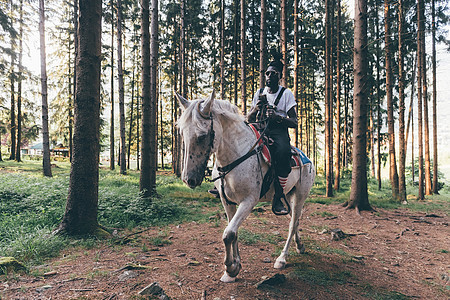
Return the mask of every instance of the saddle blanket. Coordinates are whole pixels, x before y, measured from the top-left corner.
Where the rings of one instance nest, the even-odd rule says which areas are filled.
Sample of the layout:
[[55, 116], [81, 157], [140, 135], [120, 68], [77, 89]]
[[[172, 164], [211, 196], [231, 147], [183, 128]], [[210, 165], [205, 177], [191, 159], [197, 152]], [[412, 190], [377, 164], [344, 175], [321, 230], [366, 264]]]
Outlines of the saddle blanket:
[[[299, 167], [311, 163], [310, 159], [299, 149], [293, 146], [291, 146], [291, 151], [292, 155], [291, 162], [291, 167]], [[266, 144], [263, 138], [260, 139], [261, 135], [260, 133], [253, 124], [249, 124], [255, 135], [258, 140], [258, 146], [262, 145], [262, 149], [261, 152], [264, 159], [270, 166], [271, 163], [271, 157], [269, 149]]]

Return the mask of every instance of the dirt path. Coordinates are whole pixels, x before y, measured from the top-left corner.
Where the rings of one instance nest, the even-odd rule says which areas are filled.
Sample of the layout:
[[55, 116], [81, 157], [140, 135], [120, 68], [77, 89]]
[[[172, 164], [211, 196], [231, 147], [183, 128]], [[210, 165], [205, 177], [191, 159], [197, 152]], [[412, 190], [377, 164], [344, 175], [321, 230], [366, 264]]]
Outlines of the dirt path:
[[[93, 249], [66, 250], [63, 256], [33, 270], [30, 275], [14, 275], [0, 285], [0, 299], [141, 299], [137, 295], [140, 290], [153, 282], [157, 282], [171, 299], [286, 299], [450, 299], [449, 263], [450, 259], [450, 233], [448, 216], [419, 213], [402, 210], [385, 211], [381, 209], [374, 213], [363, 212], [362, 217], [337, 205], [310, 204], [306, 206], [301, 222], [302, 235], [306, 250], [306, 254], [293, 254], [289, 257], [287, 268], [281, 271], [274, 270], [272, 266], [287, 234], [288, 217], [275, 217], [269, 210], [252, 214], [244, 224], [240, 233], [240, 249], [243, 268], [235, 283], [225, 284], [218, 281], [223, 271], [222, 263], [224, 254], [221, 237], [226, 221], [222, 218], [203, 224], [192, 223], [153, 229], [134, 236], [125, 246], [107, 242]], [[278, 273], [285, 275], [286, 281], [273, 285], [255, 287], [263, 276], [271, 277]], [[337, 241], [331, 239], [330, 230], [337, 228], [351, 236]], [[124, 267], [131, 264], [146, 266], [139, 270], [128, 270]]]

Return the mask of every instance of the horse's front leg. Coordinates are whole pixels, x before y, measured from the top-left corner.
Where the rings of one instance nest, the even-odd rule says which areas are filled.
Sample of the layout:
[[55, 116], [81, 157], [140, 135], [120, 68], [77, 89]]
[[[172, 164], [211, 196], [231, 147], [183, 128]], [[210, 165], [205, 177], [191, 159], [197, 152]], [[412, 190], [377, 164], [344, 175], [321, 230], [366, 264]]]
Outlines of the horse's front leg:
[[250, 214], [254, 204], [252, 201], [244, 201], [240, 203], [239, 207], [234, 215], [229, 222], [228, 226], [225, 229], [223, 235], [223, 240], [225, 247], [225, 257], [224, 262], [226, 269], [221, 279], [222, 282], [234, 282], [241, 269], [240, 257], [238, 247], [238, 239], [237, 241], [239, 227], [242, 223], [248, 216]]

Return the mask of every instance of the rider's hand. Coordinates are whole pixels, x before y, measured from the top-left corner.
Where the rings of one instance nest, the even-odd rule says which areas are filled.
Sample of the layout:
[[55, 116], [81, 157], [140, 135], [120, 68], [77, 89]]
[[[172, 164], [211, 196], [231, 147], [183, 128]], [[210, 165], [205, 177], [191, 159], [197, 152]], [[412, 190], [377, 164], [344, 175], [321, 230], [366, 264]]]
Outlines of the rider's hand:
[[259, 99], [256, 104], [256, 106], [257, 110], [261, 110], [263, 106], [267, 104], [267, 101], [265, 101], [261, 99]]
[[269, 120], [277, 122], [281, 122], [283, 117], [272, 108], [269, 108], [267, 111], [267, 116], [269, 119]]

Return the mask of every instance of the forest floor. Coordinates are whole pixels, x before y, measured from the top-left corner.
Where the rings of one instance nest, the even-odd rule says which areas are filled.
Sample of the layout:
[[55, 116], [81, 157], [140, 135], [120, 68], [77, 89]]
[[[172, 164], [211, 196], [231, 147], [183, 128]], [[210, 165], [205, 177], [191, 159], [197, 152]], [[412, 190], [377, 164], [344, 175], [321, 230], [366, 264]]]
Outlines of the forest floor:
[[[273, 264], [282, 247], [287, 234], [289, 219], [285, 216], [274, 216], [268, 207], [263, 207], [251, 214], [241, 227], [240, 234], [241, 271], [235, 283], [223, 283], [219, 280], [223, 272], [224, 249], [221, 238], [226, 221], [221, 214], [206, 223], [193, 222], [159, 228], [141, 228], [141, 232], [119, 231], [115, 239], [98, 243], [91, 248], [70, 248], [63, 251], [60, 256], [49, 261], [44, 265], [36, 267], [27, 274], [13, 274], [0, 284], [0, 299], [146, 299], [138, 294], [144, 287], [156, 281], [170, 299], [391, 299], [450, 299], [450, 241], [449, 218], [445, 213], [428, 214], [401, 209], [389, 210], [378, 209], [374, 212], [362, 212], [361, 216], [336, 204], [306, 203], [300, 225], [302, 238], [306, 248], [305, 254], [297, 254], [292, 243], [287, 266], [283, 271], [273, 269]], [[276, 274], [283, 274], [285, 279], [271, 285], [267, 284], [257, 285], [264, 276], [271, 278]], [[332, 240], [330, 231], [338, 228], [350, 235], [340, 240]]]

